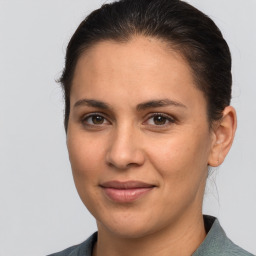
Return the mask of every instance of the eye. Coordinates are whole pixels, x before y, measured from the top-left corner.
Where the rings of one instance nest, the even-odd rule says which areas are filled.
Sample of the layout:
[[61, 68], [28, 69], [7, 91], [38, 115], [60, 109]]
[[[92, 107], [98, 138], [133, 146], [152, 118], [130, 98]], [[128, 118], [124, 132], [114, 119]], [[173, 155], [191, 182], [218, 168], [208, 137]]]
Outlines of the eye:
[[171, 123], [174, 123], [175, 121], [171, 116], [161, 113], [157, 113], [153, 114], [150, 118], [148, 118], [146, 123], [150, 125], [159, 126], [165, 126]]
[[96, 114], [91, 114], [87, 115], [84, 117], [83, 117], [82, 121], [84, 125], [94, 125], [98, 126], [106, 124], [109, 124], [109, 122], [105, 117], [100, 114], [94, 113]]

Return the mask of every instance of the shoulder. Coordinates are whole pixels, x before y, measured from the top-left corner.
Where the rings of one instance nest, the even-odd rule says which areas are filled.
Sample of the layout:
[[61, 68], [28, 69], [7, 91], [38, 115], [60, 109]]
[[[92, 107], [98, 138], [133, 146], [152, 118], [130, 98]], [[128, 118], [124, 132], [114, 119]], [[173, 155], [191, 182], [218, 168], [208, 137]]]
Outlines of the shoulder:
[[225, 251], [223, 251], [223, 256], [230, 256], [228, 255], [237, 256], [252, 256], [254, 255], [250, 253], [240, 247], [232, 242], [231, 240], [227, 238], [225, 245]]
[[81, 248], [82, 244], [80, 244], [78, 245], [72, 246], [66, 249], [59, 252], [48, 255], [49, 256], [69, 256], [73, 254], [74, 254], [74, 252], [78, 250], [80, 246]]
[[229, 239], [224, 231], [221, 226], [218, 220], [214, 217], [205, 215], [204, 217], [205, 227], [207, 232], [207, 236], [203, 242], [193, 255], [194, 256], [217, 256], [215, 255], [222, 256], [252, 256], [254, 255], [250, 253], [241, 248], [235, 244]]
[[72, 246], [62, 251], [48, 255], [49, 256], [91, 256], [92, 252], [92, 249], [94, 244], [97, 240], [97, 232], [96, 232], [86, 240], [83, 242], [77, 245]]

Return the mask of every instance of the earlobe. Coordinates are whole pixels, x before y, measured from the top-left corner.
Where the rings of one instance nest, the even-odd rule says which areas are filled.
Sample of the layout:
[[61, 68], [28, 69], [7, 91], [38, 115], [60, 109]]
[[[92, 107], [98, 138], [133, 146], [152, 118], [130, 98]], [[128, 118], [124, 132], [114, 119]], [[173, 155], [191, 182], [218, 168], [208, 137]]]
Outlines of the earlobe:
[[236, 113], [235, 109], [231, 106], [227, 106], [224, 110], [222, 119], [216, 123], [216, 125], [213, 130], [214, 136], [214, 137], [211, 150], [208, 161], [208, 165], [213, 166], [211, 167], [216, 167], [222, 164], [232, 145], [237, 125]]

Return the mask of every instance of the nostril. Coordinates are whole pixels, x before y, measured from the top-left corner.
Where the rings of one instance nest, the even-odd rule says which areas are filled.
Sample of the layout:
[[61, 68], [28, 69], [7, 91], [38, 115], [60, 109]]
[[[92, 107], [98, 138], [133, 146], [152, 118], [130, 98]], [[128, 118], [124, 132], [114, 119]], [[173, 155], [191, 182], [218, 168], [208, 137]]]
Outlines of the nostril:
[[143, 152], [139, 150], [135, 150], [121, 154], [123, 153], [116, 151], [118, 152], [114, 152], [112, 151], [107, 153], [106, 157], [106, 161], [108, 166], [124, 170], [129, 168], [143, 165], [144, 161], [145, 163], [145, 158]]
[[144, 154], [139, 141], [139, 134], [137, 134], [135, 130], [131, 128], [131, 126], [123, 122], [112, 134], [111, 138], [109, 138], [109, 147], [106, 151], [106, 157], [105, 155], [106, 163], [110, 166], [119, 169], [123, 170], [129, 168], [133, 166], [139, 166], [143, 164], [145, 160]]

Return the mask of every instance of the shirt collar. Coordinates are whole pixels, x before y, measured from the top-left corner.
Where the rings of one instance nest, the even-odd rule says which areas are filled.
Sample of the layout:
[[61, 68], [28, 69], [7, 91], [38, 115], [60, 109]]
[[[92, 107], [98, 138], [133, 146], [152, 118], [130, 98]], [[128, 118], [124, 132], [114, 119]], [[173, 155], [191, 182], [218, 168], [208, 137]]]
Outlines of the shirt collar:
[[225, 245], [228, 240], [229, 240], [226, 235], [224, 231], [220, 225], [219, 221], [214, 217], [206, 215], [204, 215], [204, 222], [207, 235], [206, 237], [199, 247], [192, 255], [193, 256], [201, 256], [205, 255], [209, 256], [218, 255], [225, 249]]
[[[222, 254], [225, 250], [225, 249], [230, 242], [224, 231], [220, 225], [219, 221], [214, 217], [206, 215], [204, 215], [204, 223], [207, 234], [206, 237], [199, 247], [192, 255], [193, 256], [209, 256], [224, 255]], [[94, 233], [94, 234], [83, 243], [81, 247], [77, 248], [68, 256], [82, 256], [86, 255], [87, 256], [92, 255], [93, 246], [97, 240], [97, 232]]]

